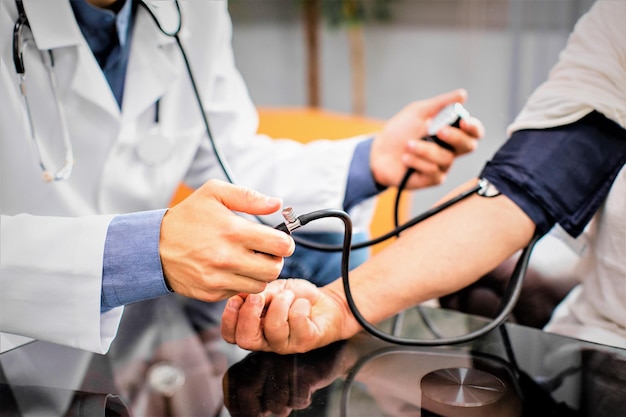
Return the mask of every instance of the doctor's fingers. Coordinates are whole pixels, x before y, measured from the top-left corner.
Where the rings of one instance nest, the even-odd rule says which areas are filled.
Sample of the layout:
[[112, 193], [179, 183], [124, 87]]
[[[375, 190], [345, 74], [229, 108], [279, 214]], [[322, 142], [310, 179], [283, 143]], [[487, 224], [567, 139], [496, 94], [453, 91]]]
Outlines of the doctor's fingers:
[[246, 223], [241, 225], [241, 231], [244, 236], [241, 236], [240, 241], [244, 243], [247, 249], [256, 252], [279, 257], [287, 257], [292, 255], [295, 250], [295, 242], [291, 236], [284, 232], [268, 226], [249, 222], [241, 218]]
[[460, 128], [445, 126], [437, 132], [437, 137], [444, 142], [452, 147], [456, 156], [459, 156], [474, 151], [478, 146], [478, 141], [484, 134], [484, 128], [482, 124], [478, 119], [471, 117], [460, 121]]
[[229, 273], [222, 271], [214, 271], [213, 273], [207, 274], [190, 274], [186, 276], [177, 276], [173, 279], [168, 276], [167, 280], [171, 288], [177, 293], [186, 297], [208, 302], [214, 302], [222, 300], [243, 292], [256, 293], [262, 292], [267, 284], [267, 281], [256, 278], [245, 277], [237, 274]]
[[205, 198], [214, 199], [224, 206], [233, 211], [257, 215], [273, 213], [279, 209], [283, 202], [279, 198], [269, 197], [251, 189], [218, 180], [207, 180], [194, 194], [201, 198]]
[[217, 255], [217, 260], [213, 253], [203, 266], [207, 283], [207, 288], [213, 291], [222, 290], [228, 297], [239, 293], [250, 294], [259, 293], [265, 289], [268, 283], [277, 279], [284, 265], [284, 259], [278, 256], [274, 256], [259, 252], [247, 250], [238, 254], [236, 250], [231, 252], [226, 252], [224, 256]]
[[275, 280], [278, 276], [283, 266], [283, 258], [252, 251], [240, 245], [230, 245], [223, 242], [222, 244], [203, 246], [198, 249], [192, 245], [187, 252], [178, 251], [168, 252], [162, 249], [162, 262], [164, 274], [171, 288], [176, 292], [182, 295], [206, 301], [215, 301], [223, 299], [238, 293], [257, 293], [264, 290], [268, 282]]
[[447, 106], [454, 103], [464, 103], [467, 99], [467, 91], [461, 88], [446, 92], [430, 98], [414, 102], [409, 105], [418, 117], [434, 117]]
[[401, 160], [406, 169], [410, 168], [414, 170], [413, 174], [405, 186], [409, 189], [414, 189], [441, 184], [446, 178], [446, 176], [454, 161], [454, 155], [451, 151], [447, 150], [432, 142], [418, 141], [412, 141], [407, 150], [402, 156]]

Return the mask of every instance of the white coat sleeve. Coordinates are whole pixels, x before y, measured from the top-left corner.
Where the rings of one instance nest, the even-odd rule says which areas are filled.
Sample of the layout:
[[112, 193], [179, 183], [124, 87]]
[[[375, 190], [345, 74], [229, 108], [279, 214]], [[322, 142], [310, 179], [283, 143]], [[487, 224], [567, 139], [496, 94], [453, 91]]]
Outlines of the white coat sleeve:
[[117, 308], [100, 315], [101, 293], [102, 257], [107, 229], [113, 216], [94, 216], [78, 218], [49, 217], [22, 214], [14, 216], [2, 216], [0, 220], [1, 229], [0, 254], [0, 331], [52, 342], [104, 354], [114, 338], [121, 318], [122, 308]]
[[[226, 7], [216, 5], [212, 2], [182, 2], [187, 35], [184, 39], [194, 70], [214, 137], [226, 160], [236, 182], [269, 195], [281, 197], [287, 206], [292, 206], [299, 214], [325, 208], [342, 209], [350, 165], [355, 147], [364, 137], [350, 138], [343, 140], [319, 140], [305, 145], [292, 140], [271, 138], [257, 134], [258, 114], [247, 90], [245, 83], [235, 65], [231, 40], [232, 28]], [[215, 162], [214, 153], [208, 140], [204, 140], [185, 181], [195, 189], [209, 178], [224, 178]], [[373, 209], [372, 199], [368, 199], [350, 212], [356, 230], [367, 228]], [[322, 225], [321, 230], [341, 231], [341, 223], [331, 221]], [[212, 16], [212, 36], [206, 37], [207, 27], [206, 16]], [[320, 229], [318, 221], [307, 226], [307, 230]], [[280, 222], [282, 218], [278, 215], [269, 221]]]

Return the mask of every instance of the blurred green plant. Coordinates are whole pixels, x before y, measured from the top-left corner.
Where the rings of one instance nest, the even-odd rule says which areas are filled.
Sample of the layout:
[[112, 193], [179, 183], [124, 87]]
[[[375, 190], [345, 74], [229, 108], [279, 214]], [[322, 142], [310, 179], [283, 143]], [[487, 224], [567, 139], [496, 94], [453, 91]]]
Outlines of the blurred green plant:
[[320, 0], [322, 15], [330, 26], [335, 27], [346, 25], [358, 25], [372, 21], [383, 22], [390, 21], [392, 16], [390, 4], [396, 0]]

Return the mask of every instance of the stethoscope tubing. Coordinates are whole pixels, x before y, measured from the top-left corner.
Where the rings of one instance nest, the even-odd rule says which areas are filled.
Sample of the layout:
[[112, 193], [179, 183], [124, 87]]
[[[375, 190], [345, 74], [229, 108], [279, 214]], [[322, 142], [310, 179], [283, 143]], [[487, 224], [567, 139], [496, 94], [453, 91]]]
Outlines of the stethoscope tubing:
[[61, 134], [65, 151], [65, 160], [63, 165], [55, 172], [50, 171], [44, 162], [32, 115], [31, 108], [25, 84], [27, 76], [24, 61], [24, 52], [31, 41], [34, 45], [34, 39], [29, 39], [23, 40], [23, 31], [24, 27], [31, 27], [25, 12], [22, 0], [16, 0], [16, 5], [18, 12], [18, 17], [14, 25], [13, 34], [13, 57], [15, 69], [19, 79], [19, 89], [25, 106], [28, 124], [30, 130], [31, 140], [31, 144], [39, 166], [43, 172], [42, 177], [44, 181], [49, 182], [68, 179], [71, 174], [74, 163], [73, 149], [69, 133], [69, 129], [63, 105], [59, 98], [58, 89], [56, 79], [54, 72], [54, 57], [51, 50], [40, 52], [49, 77], [50, 86], [56, 104], [56, 108], [61, 126]]

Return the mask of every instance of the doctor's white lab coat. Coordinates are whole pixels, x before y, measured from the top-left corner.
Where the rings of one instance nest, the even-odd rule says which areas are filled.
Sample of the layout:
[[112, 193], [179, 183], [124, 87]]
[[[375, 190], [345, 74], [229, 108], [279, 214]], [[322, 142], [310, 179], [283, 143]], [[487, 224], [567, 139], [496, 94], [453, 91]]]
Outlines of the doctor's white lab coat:
[[[41, 135], [43, 158], [56, 168], [63, 162], [63, 145], [59, 133], [58, 106], [50, 89], [50, 82], [39, 51], [53, 50], [59, 99], [65, 111], [76, 162], [70, 179], [46, 184], [32, 148], [25, 108], [19, 89], [12, 54], [12, 29], [18, 13], [13, 0], [1, 0], [0, 133], [1, 217], [0, 276], [0, 331], [105, 353], [115, 335], [123, 308], [100, 314], [102, 259], [108, 224], [115, 214], [165, 208], [181, 181], [194, 188], [211, 178], [225, 179], [211, 148], [179, 49], [173, 39], [162, 34], [143, 8], [138, 8], [121, 112], [106, 80], [79, 29], [68, 0], [23, 0], [37, 47], [26, 47], [27, 92], [37, 132]], [[180, 35], [186, 48], [216, 142], [239, 184], [279, 197], [302, 213], [323, 208], [342, 208], [351, 156], [360, 138], [303, 145], [289, 140], [274, 140], [256, 134], [258, 118], [240, 74], [236, 71], [231, 46], [231, 25], [225, 1], [182, 1], [183, 25]], [[164, 158], [142, 159], [140, 152], [154, 150], [148, 132], [156, 126], [155, 102], [160, 99], [158, 125], [165, 140], [153, 146]], [[370, 200], [351, 213], [356, 229], [367, 226], [372, 209]], [[268, 221], [278, 223], [279, 216]]]

